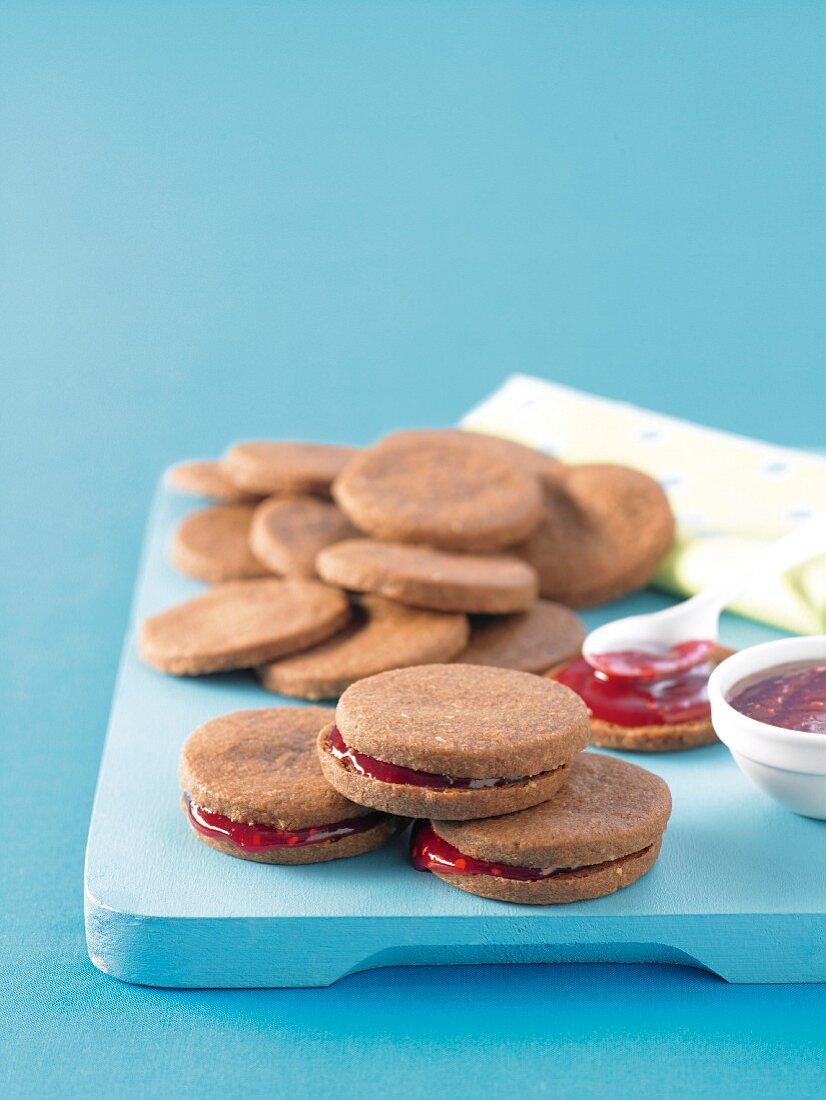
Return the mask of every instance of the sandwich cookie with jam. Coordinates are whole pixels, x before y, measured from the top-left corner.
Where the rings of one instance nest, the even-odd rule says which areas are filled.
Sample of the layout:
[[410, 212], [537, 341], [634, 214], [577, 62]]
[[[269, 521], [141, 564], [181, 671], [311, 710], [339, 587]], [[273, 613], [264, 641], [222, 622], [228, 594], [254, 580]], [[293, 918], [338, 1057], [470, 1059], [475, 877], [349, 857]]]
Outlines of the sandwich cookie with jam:
[[277, 864], [307, 864], [353, 856], [381, 847], [402, 829], [407, 822], [348, 801], [326, 783], [319, 767], [315, 747], [318, 731], [331, 712], [321, 707], [286, 707], [233, 712], [210, 721], [193, 732], [182, 747], [179, 769], [183, 809], [189, 825], [198, 838], [224, 854], [259, 862]]
[[458, 820], [510, 813], [552, 798], [564, 783], [572, 760], [589, 742], [589, 725], [586, 707], [574, 692], [548, 679], [513, 670], [458, 664], [435, 664], [385, 672], [357, 682], [343, 693], [332, 721], [319, 734], [318, 749], [323, 773], [332, 786], [347, 798], [364, 805], [405, 816]]
[[569, 778], [556, 796], [540, 805], [500, 817], [461, 822], [436, 820], [418, 822], [410, 841], [414, 866], [461, 890], [494, 900], [539, 905], [564, 903], [600, 897], [632, 884], [655, 865], [672, 805], [666, 782], [641, 767], [600, 754], [588, 752], [580, 754], [571, 766]]

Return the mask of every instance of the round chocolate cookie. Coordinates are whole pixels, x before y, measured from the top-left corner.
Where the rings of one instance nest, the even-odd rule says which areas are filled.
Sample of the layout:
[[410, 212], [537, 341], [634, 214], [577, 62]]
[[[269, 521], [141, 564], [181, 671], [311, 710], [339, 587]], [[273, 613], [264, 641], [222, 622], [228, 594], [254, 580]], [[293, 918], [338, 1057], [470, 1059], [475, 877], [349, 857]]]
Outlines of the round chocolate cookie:
[[541, 595], [573, 607], [586, 607], [607, 602], [648, 583], [674, 539], [674, 520], [666, 495], [658, 483], [647, 475], [629, 467], [610, 465], [587, 465], [564, 468], [555, 483], [545, 482], [545, 504], [541, 523], [532, 537], [515, 551], [538, 570]]
[[256, 503], [260, 498], [258, 494], [250, 493], [238, 488], [227, 475], [222, 464], [216, 461], [204, 460], [181, 463], [169, 470], [167, 476], [167, 484], [175, 491], [228, 503]]
[[575, 613], [562, 605], [539, 599], [528, 611], [503, 617], [476, 618], [471, 621], [471, 636], [468, 646], [454, 659], [458, 663], [492, 666], [539, 674], [576, 656], [580, 651], [585, 632], [583, 623]]
[[255, 556], [274, 573], [291, 576], [316, 577], [316, 556], [324, 547], [350, 537], [357, 532], [333, 503], [316, 497], [296, 496], [266, 500], [256, 509], [250, 532], [250, 546]]
[[223, 461], [225, 471], [236, 486], [243, 490], [264, 495], [279, 493], [305, 493], [326, 496], [334, 479], [347, 463], [357, 452], [355, 448], [337, 445], [294, 442], [249, 441], [237, 444], [230, 449]]
[[252, 552], [249, 545], [251, 524], [255, 510], [250, 504], [221, 504], [187, 516], [178, 527], [172, 549], [172, 561], [182, 572], [209, 583], [246, 579], [270, 575], [270, 570]]
[[353, 609], [353, 620], [349, 627], [315, 648], [264, 666], [259, 671], [263, 687], [290, 696], [313, 700], [335, 698], [356, 681], [387, 670], [449, 660], [464, 648], [470, 633], [465, 615], [440, 613], [409, 608], [377, 596], [363, 596]]
[[[713, 727], [709, 713], [705, 716], [682, 722], [674, 721], [632, 725], [625, 725], [591, 714], [591, 739], [593, 744], [605, 748], [649, 753], [679, 751], [716, 743], [718, 739]], [[710, 655], [705, 682], [712, 669], [734, 652], [727, 647], [716, 646]], [[554, 677], [564, 669], [564, 665], [549, 670], [548, 675]]]
[[432, 820], [417, 828], [412, 841], [412, 855], [418, 870], [430, 870], [443, 881], [467, 892], [497, 900], [530, 904], [554, 904], [597, 898], [629, 885], [654, 866], [672, 806], [667, 783], [643, 768], [603, 755], [589, 752], [580, 754], [572, 764], [564, 787], [549, 801], [507, 816], [463, 822]]
[[268, 578], [222, 584], [203, 594], [148, 618], [142, 624], [139, 642], [140, 655], [150, 665], [173, 675], [197, 675], [232, 669], [252, 667], [314, 645], [335, 633], [347, 623], [350, 613], [348, 600], [344, 593], [317, 582], [298, 579]]
[[389, 436], [351, 460], [333, 484], [333, 495], [345, 513], [358, 528], [378, 539], [464, 551], [495, 551], [524, 539], [533, 532], [540, 520], [542, 497], [539, 480], [512, 461], [506, 460], [486, 446], [470, 446], [440, 433], [438, 438], [402, 433], [398, 436]]
[[319, 753], [325, 777], [342, 794], [365, 805], [408, 816], [432, 816], [454, 820], [508, 813], [549, 799], [563, 783], [572, 759], [589, 741], [587, 710], [574, 693], [543, 678], [515, 671], [474, 666], [436, 664], [382, 673], [354, 683], [341, 697], [333, 722], [319, 735]]
[[543, 483], [547, 481], [554, 482], [564, 468], [561, 462], [542, 451], [506, 438], [472, 430], [452, 428], [440, 429], [416, 429], [399, 431], [393, 435], [394, 440], [402, 438], [418, 441], [437, 441], [445, 439], [470, 447], [474, 446], [487, 449], [489, 453], [495, 454], [504, 460], [520, 466], [525, 472], [540, 479]]
[[319, 769], [315, 745], [319, 728], [325, 724], [331, 712], [321, 707], [287, 708], [238, 711], [209, 721], [192, 733], [183, 746], [179, 768], [183, 810], [193, 831], [199, 839], [227, 855], [272, 864], [300, 864], [321, 862], [360, 854], [380, 847], [404, 827], [399, 819], [355, 805], [328, 786]]
[[525, 610], [536, 600], [539, 582], [534, 569], [516, 556], [460, 554], [423, 547], [361, 539], [351, 539], [327, 547], [317, 556], [317, 570], [324, 580], [358, 592], [373, 592], [415, 607], [444, 611], [501, 614]]

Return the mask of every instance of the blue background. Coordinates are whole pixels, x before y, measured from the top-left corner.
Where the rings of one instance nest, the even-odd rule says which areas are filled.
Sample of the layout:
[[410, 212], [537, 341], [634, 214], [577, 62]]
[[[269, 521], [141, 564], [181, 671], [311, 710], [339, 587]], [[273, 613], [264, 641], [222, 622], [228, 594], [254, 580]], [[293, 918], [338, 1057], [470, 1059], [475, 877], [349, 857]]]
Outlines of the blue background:
[[822, 444], [824, 397], [826, 6], [803, 3], [151, 3], [4, 4], [0, 16], [0, 307], [2, 554], [0, 621], [3, 975], [3, 1094], [159, 1096], [182, 1090], [214, 1096], [372, 1096], [600, 1094], [823, 1093], [825, 988], [728, 987], [708, 975], [678, 969], [606, 966], [396, 970], [362, 974], [320, 991], [174, 992], [125, 987], [97, 973], [85, 958], [81, 914], [82, 853], [112, 685], [150, 491], [163, 465], [186, 455], [218, 453], [232, 439], [263, 434], [362, 442], [395, 425], [448, 423], [515, 369], [784, 443]]

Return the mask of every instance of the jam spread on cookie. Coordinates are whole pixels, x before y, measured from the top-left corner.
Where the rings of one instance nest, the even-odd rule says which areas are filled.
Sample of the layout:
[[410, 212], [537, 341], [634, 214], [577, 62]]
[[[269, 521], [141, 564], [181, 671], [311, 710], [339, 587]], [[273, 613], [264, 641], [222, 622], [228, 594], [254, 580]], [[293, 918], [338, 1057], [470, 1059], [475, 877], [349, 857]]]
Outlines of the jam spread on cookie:
[[605, 722], [627, 727], [678, 724], [709, 719], [710, 711], [707, 689], [708, 679], [715, 665], [710, 655], [715, 643], [698, 639], [659, 652], [633, 649], [598, 655], [594, 659], [601, 667], [595, 667], [583, 658], [576, 659], [555, 674], [554, 678], [577, 693], [584, 700], [592, 717]]
[[438, 871], [462, 874], [480, 874], [522, 881], [535, 881], [550, 877], [560, 869], [554, 868], [531, 868], [492, 862], [465, 855], [437, 834], [429, 821], [419, 821], [414, 828], [411, 840], [411, 857], [415, 868], [420, 871]]
[[333, 727], [327, 739], [330, 753], [344, 767], [360, 775], [388, 783], [439, 789], [476, 789], [493, 788], [524, 782], [533, 777], [525, 776], [490, 778], [463, 778], [426, 772], [379, 760], [355, 750], [345, 743], [337, 727]]
[[331, 824], [296, 830], [283, 830], [271, 825], [239, 822], [220, 814], [208, 811], [186, 797], [187, 813], [191, 826], [202, 835], [227, 841], [245, 852], [260, 852], [275, 848], [287, 848], [340, 840], [344, 838], [374, 828], [385, 816], [377, 811]]
[[489, 861], [466, 855], [436, 833], [430, 821], [420, 820], [414, 825], [411, 837], [410, 855], [415, 869], [421, 871], [439, 871], [447, 873], [488, 875], [498, 878], [522, 881], [540, 881], [559, 874], [581, 871], [593, 872], [615, 863], [636, 859], [647, 852], [650, 846], [616, 860], [582, 867], [556, 867], [534, 868]]
[[734, 709], [751, 718], [778, 727], [796, 731], [826, 734], [826, 661], [810, 661], [793, 663], [777, 667], [761, 677], [736, 686], [727, 700]]

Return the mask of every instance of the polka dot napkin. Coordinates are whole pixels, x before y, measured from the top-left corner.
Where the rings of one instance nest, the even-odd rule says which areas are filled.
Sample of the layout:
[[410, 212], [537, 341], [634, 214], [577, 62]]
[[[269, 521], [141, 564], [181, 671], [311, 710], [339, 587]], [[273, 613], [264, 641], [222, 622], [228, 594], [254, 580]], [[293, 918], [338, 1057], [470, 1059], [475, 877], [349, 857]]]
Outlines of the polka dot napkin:
[[[534, 378], [518, 375], [508, 378], [502, 386], [461, 420], [462, 427], [518, 440], [572, 463], [617, 462], [638, 468], [657, 478], [667, 491], [678, 521], [678, 543], [659, 569], [654, 585], [673, 593], [693, 595], [722, 572], [810, 516], [826, 510], [826, 459], [708, 428]], [[826, 632], [826, 555], [777, 578], [766, 577], [732, 607], [742, 614], [796, 633]]]

